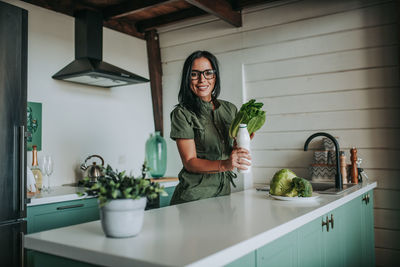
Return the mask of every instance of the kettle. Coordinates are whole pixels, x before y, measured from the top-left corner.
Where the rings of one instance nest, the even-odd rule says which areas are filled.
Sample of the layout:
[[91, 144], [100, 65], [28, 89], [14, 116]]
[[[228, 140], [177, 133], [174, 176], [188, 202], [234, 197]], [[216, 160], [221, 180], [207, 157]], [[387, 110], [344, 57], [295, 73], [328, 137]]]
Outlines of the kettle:
[[[86, 158], [84, 163], [80, 165], [80, 167], [83, 171], [87, 171], [87, 175], [92, 181], [96, 181], [102, 174], [102, 168], [104, 165], [104, 160], [101, 156], [97, 155], [91, 155]], [[97, 165], [96, 166], [96, 162], [93, 162], [92, 165], [87, 166], [87, 161], [93, 157], [97, 157], [97, 158], [101, 159], [101, 166]]]

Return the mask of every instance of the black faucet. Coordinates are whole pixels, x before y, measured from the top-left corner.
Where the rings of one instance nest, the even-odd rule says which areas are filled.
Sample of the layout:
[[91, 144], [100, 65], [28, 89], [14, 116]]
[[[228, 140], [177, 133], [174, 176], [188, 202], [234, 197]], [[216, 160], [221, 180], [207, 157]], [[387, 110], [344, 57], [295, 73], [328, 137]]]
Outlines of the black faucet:
[[339, 159], [339, 152], [340, 150], [339, 145], [336, 139], [331, 135], [327, 133], [323, 132], [317, 132], [319, 133], [312, 134], [306, 141], [304, 145], [304, 151], [306, 151], [308, 150], [308, 146], [312, 139], [313, 139], [318, 136], [324, 136], [330, 139], [334, 144], [336, 152], [336, 168], [335, 183], [335, 187], [337, 190], [341, 190], [343, 189], [342, 178], [340, 170]]

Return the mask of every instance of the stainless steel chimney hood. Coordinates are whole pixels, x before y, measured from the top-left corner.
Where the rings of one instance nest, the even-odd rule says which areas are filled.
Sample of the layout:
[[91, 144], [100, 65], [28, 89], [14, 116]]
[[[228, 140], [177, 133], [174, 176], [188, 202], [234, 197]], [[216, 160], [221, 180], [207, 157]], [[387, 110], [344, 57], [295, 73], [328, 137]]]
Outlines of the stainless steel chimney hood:
[[108, 88], [113, 87], [148, 82], [149, 80], [140, 76], [119, 68], [103, 61], [102, 60], [102, 51], [103, 31], [102, 14], [98, 12], [90, 10], [83, 10], [75, 13], [75, 60], [51, 77], [55, 79], [83, 84]]

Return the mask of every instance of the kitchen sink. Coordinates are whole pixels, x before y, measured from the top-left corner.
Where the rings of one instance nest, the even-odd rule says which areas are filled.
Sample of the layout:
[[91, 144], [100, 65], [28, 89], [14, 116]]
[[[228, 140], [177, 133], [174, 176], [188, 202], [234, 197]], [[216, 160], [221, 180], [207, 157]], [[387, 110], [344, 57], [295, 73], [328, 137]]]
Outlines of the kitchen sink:
[[335, 188], [335, 184], [333, 183], [313, 182], [311, 182], [312, 188], [313, 186], [313, 191], [320, 194], [331, 194], [333, 195], [342, 194], [354, 187], [361, 186], [358, 184], [345, 184], [343, 185], [343, 189], [341, 190]]

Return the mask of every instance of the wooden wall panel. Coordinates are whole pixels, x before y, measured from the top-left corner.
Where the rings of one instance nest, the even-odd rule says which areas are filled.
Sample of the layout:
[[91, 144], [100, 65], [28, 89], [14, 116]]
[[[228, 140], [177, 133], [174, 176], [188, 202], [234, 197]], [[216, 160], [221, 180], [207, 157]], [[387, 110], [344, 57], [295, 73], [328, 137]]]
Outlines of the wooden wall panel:
[[268, 115], [277, 115], [295, 113], [305, 113], [320, 112], [348, 110], [359, 110], [385, 108], [400, 108], [400, 90], [397, 88], [385, 88], [383, 89], [363, 89], [334, 92], [295, 95], [276, 97], [270, 98], [272, 97], [257, 99], [261, 102], [268, 108]]
[[[252, 163], [253, 167], [274, 167], [278, 168], [279, 166], [298, 167], [307, 167], [312, 163], [314, 151], [303, 151], [303, 149], [295, 150], [258, 150], [252, 149]], [[397, 150], [369, 149], [358, 149], [358, 157], [363, 159], [362, 165], [366, 168], [378, 169], [377, 168], [383, 169], [400, 170], [400, 165], [397, 164], [398, 160], [397, 156], [400, 152]], [[400, 202], [400, 198], [398, 203], [393, 203], [397, 206]], [[350, 161], [348, 158], [348, 162], [350, 165]], [[349, 155], [348, 150], [346, 155]]]
[[399, 71], [398, 66], [392, 67], [381, 67], [357, 70], [353, 70], [330, 73], [318, 74], [313, 74], [297, 77], [292, 77], [281, 79], [264, 80], [246, 83], [247, 97], [249, 99], [253, 98], [270, 97], [303, 94], [319, 93], [326, 92], [334, 92], [359, 89], [380, 88], [398, 88], [399, 84], [399, 78], [398, 80]]
[[[400, 129], [370, 129], [367, 131], [364, 129], [351, 129], [347, 130], [328, 130], [332, 135], [338, 138], [339, 145], [342, 150], [348, 150], [355, 145], [359, 148], [363, 149], [367, 148], [380, 149], [395, 149], [400, 150]], [[252, 148], [259, 150], [266, 150], [270, 149], [272, 150], [278, 147], [281, 149], [299, 149], [303, 148], [305, 140], [316, 131], [308, 131], [294, 132], [286, 131], [284, 132], [257, 132], [252, 142]], [[310, 144], [309, 149], [323, 149], [322, 142], [316, 139]], [[325, 131], [321, 127], [320, 131]], [[358, 143], [354, 143], [356, 139]]]
[[390, 229], [395, 230], [400, 230], [400, 214], [397, 212], [392, 211], [394, 210], [382, 209], [375, 209], [374, 212], [375, 218], [374, 223], [376, 228]]
[[[398, 51], [397, 46], [388, 46], [386, 47], [368, 48], [364, 49], [344, 51], [335, 53], [319, 55], [315, 55], [307, 57], [294, 58], [276, 61], [258, 62], [259, 63], [246, 64], [245, 71], [246, 82], [274, 79], [281, 79], [291, 77], [332, 72], [336, 72], [349, 70], [353, 70], [386, 66], [396, 66], [398, 59]], [[258, 60], [262, 60], [262, 55], [254, 55]]]
[[400, 211], [400, 205], [399, 207], [400, 199], [400, 191], [398, 190], [384, 189], [376, 189], [374, 192], [374, 207], [377, 208], [388, 209]]
[[375, 241], [376, 247], [385, 248], [395, 249], [396, 250], [400, 250], [400, 231], [395, 231], [380, 229], [375, 229]]
[[312, 130], [316, 131], [322, 129], [330, 130], [341, 129], [355, 129], [360, 128], [364, 129], [379, 128], [400, 128], [399, 114], [399, 110], [395, 109], [391, 110], [387, 109], [373, 109], [369, 110], [360, 110], [338, 111], [333, 111], [313, 113], [308, 113], [273, 115], [267, 116], [266, 124], [260, 129], [261, 132], [268, 131], [297, 131]]

